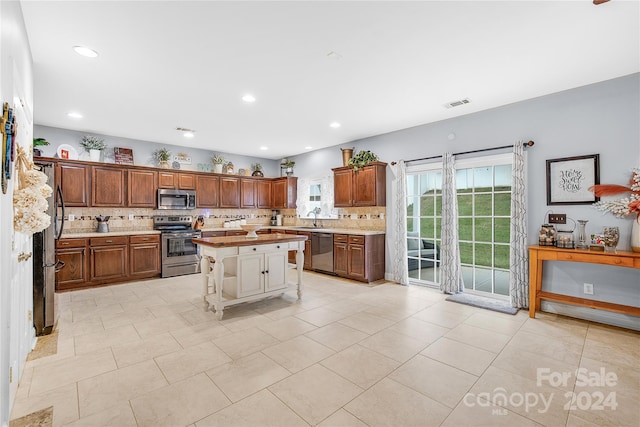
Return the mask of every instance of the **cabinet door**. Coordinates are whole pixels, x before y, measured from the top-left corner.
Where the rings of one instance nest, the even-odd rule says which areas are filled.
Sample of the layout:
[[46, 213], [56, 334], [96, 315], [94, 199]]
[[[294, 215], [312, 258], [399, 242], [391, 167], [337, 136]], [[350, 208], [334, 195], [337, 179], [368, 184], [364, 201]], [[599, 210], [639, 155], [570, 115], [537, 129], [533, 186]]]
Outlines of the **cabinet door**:
[[349, 168], [350, 169], [334, 170], [334, 207], [347, 207], [352, 206], [353, 202], [352, 188], [353, 184], [353, 170]]
[[372, 167], [364, 167], [355, 172], [354, 171], [353, 198], [353, 206], [374, 206], [376, 201], [376, 178], [375, 174], [376, 170]]
[[95, 207], [125, 207], [125, 169], [94, 166], [92, 169], [92, 180], [91, 205]]
[[110, 246], [90, 247], [91, 269], [91, 282], [102, 282], [117, 281], [126, 278], [128, 274], [128, 256], [127, 245], [114, 245]]
[[285, 177], [281, 178], [277, 178], [273, 181], [272, 190], [272, 208], [277, 209], [296, 208], [297, 192], [297, 178], [293, 177]]
[[287, 251], [282, 251], [274, 252], [265, 254], [266, 275], [265, 288], [265, 292], [287, 288], [287, 272], [288, 268], [287, 263]]
[[59, 260], [65, 263], [64, 267], [55, 273], [56, 283], [56, 290], [65, 290], [85, 286], [88, 279], [87, 262], [87, 247], [79, 247], [64, 249], [60, 249], [56, 250], [56, 255]]
[[215, 176], [198, 175], [196, 178], [196, 208], [217, 208], [219, 204], [219, 178]]
[[339, 242], [334, 242], [334, 271], [337, 275], [345, 277], [348, 275], [347, 248], [347, 243]]
[[246, 255], [238, 256], [238, 266], [237, 270], [238, 274], [237, 291], [237, 298], [259, 294], [264, 292], [265, 273], [264, 262], [264, 254], [252, 254]]
[[161, 188], [165, 188], [172, 189], [176, 188], [176, 183], [175, 174], [172, 172], [158, 172], [158, 187]]
[[65, 206], [76, 207], [89, 207], [90, 171], [89, 165], [81, 165], [62, 163], [56, 164], [56, 180], [61, 189], [63, 195]]
[[272, 185], [271, 181], [262, 180], [258, 180], [256, 183], [256, 191], [257, 195], [256, 199], [257, 209], [270, 209], [272, 206]]
[[235, 177], [220, 177], [220, 199], [219, 208], [239, 208], [240, 204], [240, 200], [239, 178]]
[[140, 235], [130, 237], [129, 256], [130, 276], [133, 278], [138, 278], [159, 276], [161, 272], [160, 259], [160, 236], [155, 236]]
[[240, 198], [241, 208], [256, 208], [256, 184], [255, 180], [249, 179], [240, 179], [240, 190], [241, 196]]
[[154, 171], [128, 170], [128, 207], [142, 207], [155, 208], [156, 206], [157, 173]]
[[182, 173], [177, 173], [178, 187], [179, 189], [190, 190], [196, 190], [196, 180], [194, 174]]
[[348, 244], [348, 275], [353, 278], [357, 280], [363, 280], [366, 278], [365, 261], [365, 249], [364, 245]]

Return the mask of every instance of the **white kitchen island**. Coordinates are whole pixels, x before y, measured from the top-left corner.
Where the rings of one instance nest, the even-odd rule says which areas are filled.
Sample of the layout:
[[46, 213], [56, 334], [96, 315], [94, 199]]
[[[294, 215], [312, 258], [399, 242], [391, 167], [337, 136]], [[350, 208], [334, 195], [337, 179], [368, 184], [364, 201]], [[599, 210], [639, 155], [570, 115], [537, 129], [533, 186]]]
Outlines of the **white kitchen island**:
[[203, 282], [203, 300], [205, 312], [212, 307], [219, 321], [222, 319], [224, 308], [241, 303], [255, 301], [265, 298], [282, 294], [290, 289], [288, 281], [288, 251], [296, 250], [297, 288], [298, 299], [302, 298], [302, 273], [304, 262], [304, 242], [308, 238], [303, 235], [279, 234], [262, 234], [257, 237], [235, 236], [196, 238], [192, 241], [201, 247], [201, 271]]

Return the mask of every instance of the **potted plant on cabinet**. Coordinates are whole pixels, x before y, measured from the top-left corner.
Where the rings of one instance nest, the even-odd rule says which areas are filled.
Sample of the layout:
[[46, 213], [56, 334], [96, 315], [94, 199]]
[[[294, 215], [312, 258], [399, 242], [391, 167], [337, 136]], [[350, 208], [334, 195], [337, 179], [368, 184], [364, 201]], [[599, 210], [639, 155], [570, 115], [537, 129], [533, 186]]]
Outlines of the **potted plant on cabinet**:
[[218, 154], [214, 153], [211, 158], [211, 160], [213, 164], [213, 169], [215, 173], [222, 173], [223, 167], [223, 165], [225, 161], [224, 157]]
[[163, 168], [170, 168], [169, 161], [171, 157], [171, 153], [170, 152], [167, 148], [163, 147], [153, 152], [153, 156], [155, 160], [158, 167]]
[[361, 150], [354, 155], [348, 162], [348, 166], [353, 166], [355, 172], [360, 168], [362, 168], [372, 162], [380, 160], [377, 155], [368, 150]]
[[101, 153], [106, 147], [104, 140], [98, 137], [86, 135], [82, 137], [80, 144], [82, 148], [89, 152], [91, 161], [99, 162]]
[[293, 166], [294, 166], [296, 162], [291, 160], [288, 160], [281, 164], [285, 167], [285, 169], [286, 175], [289, 176], [293, 175]]
[[42, 138], [34, 138], [33, 141], [33, 155], [36, 156], [42, 156], [42, 151], [36, 147], [44, 146], [49, 145], [49, 143], [46, 139]]
[[262, 165], [259, 163], [253, 163], [251, 166], [252, 172], [252, 176], [256, 176], [263, 177], [264, 175], [262, 171]]

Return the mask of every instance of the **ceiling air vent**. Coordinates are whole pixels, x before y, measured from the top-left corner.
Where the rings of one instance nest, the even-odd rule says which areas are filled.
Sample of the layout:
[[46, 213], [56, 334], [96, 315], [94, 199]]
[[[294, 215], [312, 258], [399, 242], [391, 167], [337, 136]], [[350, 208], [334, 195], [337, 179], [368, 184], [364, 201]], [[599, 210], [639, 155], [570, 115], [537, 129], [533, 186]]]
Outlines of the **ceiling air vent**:
[[445, 104], [446, 109], [447, 108], [451, 108], [467, 104], [471, 102], [468, 98], [466, 98], [459, 100], [455, 101]]

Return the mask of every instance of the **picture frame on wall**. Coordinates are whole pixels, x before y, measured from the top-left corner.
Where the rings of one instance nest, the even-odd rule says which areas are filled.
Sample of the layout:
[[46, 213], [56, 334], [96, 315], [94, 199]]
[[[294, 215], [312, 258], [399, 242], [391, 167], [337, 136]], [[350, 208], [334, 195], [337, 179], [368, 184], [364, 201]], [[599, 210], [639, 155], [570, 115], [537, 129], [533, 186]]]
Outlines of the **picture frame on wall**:
[[593, 192], [588, 190], [591, 186], [599, 184], [599, 154], [587, 155], [546, 160], [546, 175], [547, 205], [572, 205], [591, 204], [600, 200]]

